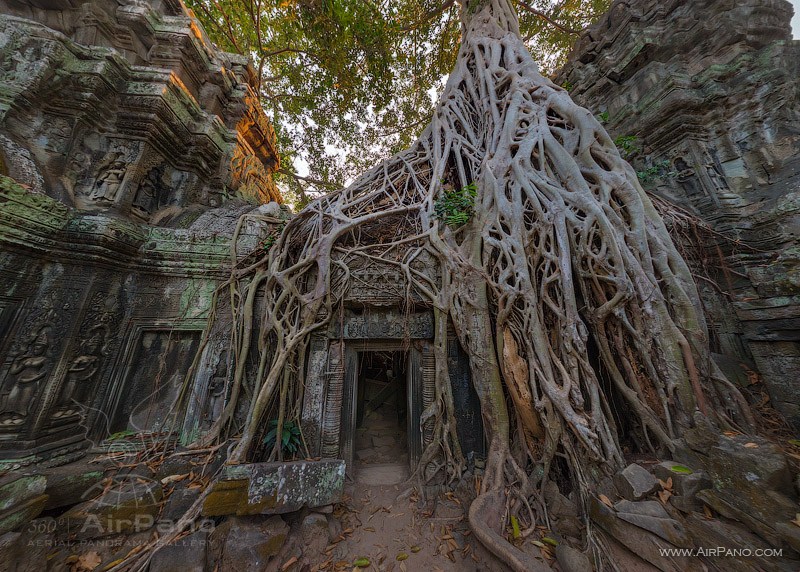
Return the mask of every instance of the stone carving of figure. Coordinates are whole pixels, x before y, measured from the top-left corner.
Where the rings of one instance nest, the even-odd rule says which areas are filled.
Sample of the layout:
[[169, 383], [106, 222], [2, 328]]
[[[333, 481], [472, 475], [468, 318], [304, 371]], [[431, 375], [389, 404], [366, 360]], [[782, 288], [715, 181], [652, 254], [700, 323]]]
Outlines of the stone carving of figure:
[[162, 175], [161, 168], [157, 166], [152, 168], [147, 174], [140, 184], [133, 202], [133, 207], [138, 210], [148, 215], [160, 206], [162, 185], [161, 178]]
[[227, 352], [223, 352], [221, 355], [209, 384], [209, 393], [207, 411], [208, 420], [212, 422], [219, 417], [223, 410], [227, 376]]
[[92, 385], [95, 376], [98, 371], [108, 337], [108, 328], [103, 325], [96, 325], [90, 329], [87, 337], [81, 342], [79, 355], [73, 359], [68, 368], [66, 378], [58, 401], [59, 407], [53, 416], [62, 417], [76, 412], [79, 404], [84, 404]]
[[2, 396], [2, 413], [11, 415], [1, 415], [3, 425], [17, 425], [22, 424], [33, 408], [35, 398], [42, 380], [46, 378], [50, 368], [50, 360], [46, 354], [49, 344], [49, 336], [47, 327], [41, 329], [36, 337], [30, 344], [27, 352], [15, 359], [10, 368], [8, 379], [13, 381]]
[[126, 165], [117, 152], [117, 156], [107, 168], [101, 172], [95, 181], [93, 188], [90, 195], [90, 199], [100, 202], [113, 202], [123, 181], [126, 171]]
[[727, 183], [722, 175], [719, 171], [714, 164], [707, 164], [706, 169], [707, 173], [716, 191], [728, 191], [729, 187]]
[[679, 157], [675, 160], [674, 164], [676, 172], [676, 180], [681, 186], [689, 197], [699, 194], [701, 189], [698, 183], [698, 179], [694, 169], [681, 157]]

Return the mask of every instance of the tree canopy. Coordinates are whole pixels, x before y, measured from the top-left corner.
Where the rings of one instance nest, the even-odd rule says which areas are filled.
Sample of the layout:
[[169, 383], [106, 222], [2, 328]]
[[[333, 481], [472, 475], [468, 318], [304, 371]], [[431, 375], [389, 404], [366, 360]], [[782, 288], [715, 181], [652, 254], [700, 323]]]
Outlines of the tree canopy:
[[[408, 146], [417, 137], [432, 115], [437, 94], [454, 65], [460, 41], [459, 1], [446, 0], [186, 0], [215, 43], [225, 50], [253, 57], [262, 101], [275, 126], [284, 167], [279, 176], [283, 188], [298, 197], [306, 191], [327, 192], [338, 187], [381, 159]], [[546, 74], [560, 65], [581, 29], [599, 17], [608, 7], [610, 0], [515, 0], [522, 37]]]

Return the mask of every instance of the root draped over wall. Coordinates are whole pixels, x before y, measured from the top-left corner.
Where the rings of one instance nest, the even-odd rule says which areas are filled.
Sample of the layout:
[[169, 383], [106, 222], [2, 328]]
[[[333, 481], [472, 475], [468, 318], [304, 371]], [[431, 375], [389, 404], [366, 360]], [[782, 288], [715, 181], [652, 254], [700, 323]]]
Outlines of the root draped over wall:
[[[516, 18], [508, 0], [468, 1], [463, 8], [463, 36], [458, 60], [429, 126], [411, 147], [376, 166], [347, 188], [315, 201], [289, 222], [265, 257], [246, 268], [237, 268], [230, 302], [235, 311], [235, 371], [229, 404], [201, 445], [225, 436], [243, 391], [247, 363], [256, 355], [258, 366], [244, 432], [229, 462], [244, 462], [253, 454], [268, 408], [277, 406], [280, 424], [298, 418], [306, 350], [312, 334], [338, 315], [354, 268], [372, 264], [394, 267], [403, 274], [409, 297], [423, 298], [435, 316], [436, 397], [422, 416], [433, 425], [433, 442], [424, 450], [416, 475], [420, 479], [454, 482], [466, 465], [458, 443], [447, 365], [447, 328], [451, 323], [469, 357], [473, 383], [480, 399], [489, 448], [481, 492], [468, 514], [477, 538], [516, 570], [536, 570], [543, 566], [505, 540], [502, 534], [511, 512], [529, 529], [545, 517], [531, 508], [557, 457], [564, 460], [584, 509], [593, 484], [623, 465], [623, 454], [611, 400], [636, 419], [642, 448], [667, 451], [696, 413], [728, 412], [717, 420], [742, 422], [748, 418], [732, 388], [711, 361], [697, 290], [656, 209], [596, 118], [572, 102], [567, 92], [542, 76], [519, 35]], [[436, 215], [436, 204], [448, 193], [474, 184], [477, 191], [473, 214], [466, 224], [452, 229]], [[263, 295], [265, 311], [255, 315], [256, 294]], [[421, 263], [436, 266], [436, 280]]]

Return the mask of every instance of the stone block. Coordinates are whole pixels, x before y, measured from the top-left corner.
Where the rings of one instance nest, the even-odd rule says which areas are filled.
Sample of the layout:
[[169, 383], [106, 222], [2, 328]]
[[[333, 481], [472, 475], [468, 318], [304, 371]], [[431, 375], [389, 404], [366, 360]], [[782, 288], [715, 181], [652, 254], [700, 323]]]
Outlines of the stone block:
[[75, 506], [59, 518], [60, 529], [64, 529], [68, 535], [73, 536], [77, 539], [88, 539], [123, 533], [138, 532], [148, 529], [154, 525], [161, 509], [163, 490], [159, 482], [140, 479], [127, 479], [120, 481], [112, 482], [111, 486], [98, 497]]
[[628, 500], [635, 501], [643, 499], [658, 490], [660, 486], [656, 478], [644, 468], [636, 464], [632, 464], [627, 467], [615, 475], [614, 479], [614, 483], [621, 496]]
[[304, 554], [312, 557], [321, 553], [328, 543], [329, 535], [328, 520], [324, 515], [316, 513], [311, 513], [305, 517], [300, 525], [299, 530], [300, 539], [302, 543]]
[[85, 493], [104, 479], [104, 473], [100, 470], [86, 470], [86, 465], [82, 463], [78, 466], [71, 465], [64, 467], [58, 467], [47, 470], [47, 485], [45, 492], [49, 497], [46, 507], [47, 510], [73, 505], [85, 499]]
[[161, 514], [161, 520], [177, 521], [186, 513], [197, 500], [201, 492], [200, 488], [190, 489], [183, 487], [176, 487], [168, 496]]
[[208, 544], [209, 532], [205, 531], [197, 531], [162, 548], [154, 554], [149, 568], [155, 572], [204, 572], [206, 568], [206, 549]]
[[709, 476], [705, 471], [699, 470], [693, 470], [681, 464], [671, 461], [665, 461], [653, 467], [654, 475], [665, 482], [669, 479], [672, 479], [672, 492], [678, 495], [688, 497], [692, 497], [701, 490], [710, 488], [714, 485]]
[[0, 513], [0, 534], [19, 528], [38, 516], [44, 509], [48, 498], [47, 495], [40, 495], [23, 501]]
[[7, 510], [18, 504], [28, 500], [33, 497], [37, 497], [45, 493], [47, 483], [45, 477], [41, 475], [25, 475], [13, 473], [0, 478], [0, 512]]
[[594, 570], [594, 566], [591, 563], [590, 559], [583, 553], [563, 543], [559, 543], [555, 548], [556, 559], [563, 572], [590, 572]]
[[656, 501], [633, 502], [624, 500], [615, 504], [615, 508], [617, 512], [617, 517], [638, 527], [649, 531], [676, 546], [684, 548], [692, 547], [692, 542], [683, 526], [678, 522], [670, 517], [662, 505]]
[[265, 517], [259, 516], [247, 516], [243, 517], [231, 517], [215, 529], [210, 538], [211, 542], [210, 547], [219, 546], [218, 564], [220, 570], [232, 570], [248, 572], [259, 572], [265, 570], [270, 559], [278, 554], [286, 542], [289, 531], [288, 525], [278, 516]]
[[661, 550], [674, 548], [673, 545], [647, 530], [641, 528], [618, 517], [614, 510], [608, 507], [597, 499], [592, 497], [589, 508], [590, 518], [606, 532], [633, 553], [663, 572], [670, 572], [699, 571], [704, 569], [701, 561], [683, 556], [674, 556], [668, 559], [662, 556]]
[[298, 510], [303, 507], [313, 508], [339, 502], [344, 486], [345, 462], [338, 461], [300, 461], [284, 463], [264, 463], [226, 466], [220, 479], [213, 484], [213, 489], [204, 502], [202, 514], [208, 516], [271, 514], [282, 514]]

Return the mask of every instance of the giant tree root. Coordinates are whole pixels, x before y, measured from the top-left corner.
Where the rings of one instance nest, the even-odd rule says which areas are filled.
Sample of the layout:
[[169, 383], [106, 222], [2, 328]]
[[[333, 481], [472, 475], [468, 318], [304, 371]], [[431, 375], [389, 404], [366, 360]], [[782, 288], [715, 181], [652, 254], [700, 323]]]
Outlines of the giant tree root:
[[[339, 317], [354, 271], [369, 266], [403, 275], [408, 302], [422, 299], [435, 313], [436, 394], [421, 418], [431, 437], [416, 473], [420, 479], [449, 483], [459, 478], [465, 464], [457, 439], [447, 362], [447, 323], [451, 323], [470, 358], [472, 381], [479, 396], [490, 447], [485, 491], [469, 510], [476, 536], [494, 553], [518, 571], [536, 568], [491, 526], [483, 526], [482, 513], [501, 491], [513, 491], [518, 519], [533, 527], [529, 498], [547, 480], [558, 457], [582, 498], [592, 485], [624, 463], [613, 408], [622, 406], [641, 448], [668, 450], [699, 408], [711, 414], [722, 402], [710, 379], [713, 374], [699, 299], [692, 277], [635, 174], [592, 113], [574, 104], [566, 91], [541, 76], [521, 38], [509, 0], [474, 0], [463, 3], [463, 35], [458, 60], [431, 122], [414, 145], [364, 174], [351, 187], [317, 200], [291, 220], [264, 260], [236, 274], [238, 308], [235, 389], [238, 393], [248, 363], [258, 363], [246, 426], [232, 462], [242, 462], [252, 453], [271, 407], [282, 421], [299, 419], [306, 351], [312, 333]], [[436, 210], [454, 191], [477, 188], [474, 207], [450, 227]], [[222, 434], [237, 406], [229, 403], [213, 434]], [[265, 312], [253, 316], [255, 289], [263, 297]], [[270, 457], [281, 459], [277, 446]]]

